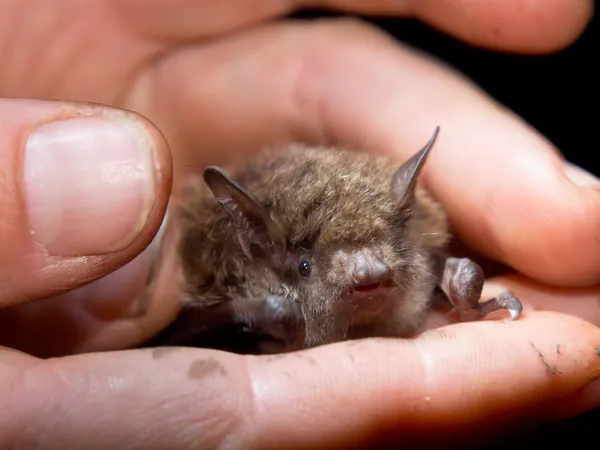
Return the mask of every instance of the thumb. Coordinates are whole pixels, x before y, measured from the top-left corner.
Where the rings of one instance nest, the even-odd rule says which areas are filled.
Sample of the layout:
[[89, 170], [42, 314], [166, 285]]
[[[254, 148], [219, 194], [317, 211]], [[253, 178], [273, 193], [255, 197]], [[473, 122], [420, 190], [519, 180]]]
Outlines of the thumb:
[[159, 228], [169, 196], [171, 181], [171, 160], [166, 142], [154, 126], [138, 115], [97, 105], [17, 99], [0, 99], [0, 209], [3, 219], [0, 225], [0, 307], [6, 307], [73, 289], [114, 270], [132, 259], [146, 247]]

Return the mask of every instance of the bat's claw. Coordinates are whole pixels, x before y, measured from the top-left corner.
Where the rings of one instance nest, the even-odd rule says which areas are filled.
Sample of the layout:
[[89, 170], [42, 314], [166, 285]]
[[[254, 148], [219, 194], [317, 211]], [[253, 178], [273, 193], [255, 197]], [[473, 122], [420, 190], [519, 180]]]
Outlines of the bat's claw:
[[483, 318], [490, 313], [497, 310], [504, 309], [508, 311], [510, 315], [510, 320], [515, 320], [519, 318], [523, 309], [520, 301], [510, 292], [506, 291], [491, 299], [479, 304], [480, 313]]

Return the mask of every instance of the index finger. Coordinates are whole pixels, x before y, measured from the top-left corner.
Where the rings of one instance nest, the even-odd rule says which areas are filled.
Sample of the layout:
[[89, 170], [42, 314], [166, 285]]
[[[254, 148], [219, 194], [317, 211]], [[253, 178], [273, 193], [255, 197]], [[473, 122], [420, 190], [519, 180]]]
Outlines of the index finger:
[[298, 0], [286, 1], [260, 0], [249, 2], [244, 0], [214, 1], [202, 1], [178, 0], [174, 1], [154, 0], [141, 2], [137, 0], [126, 0], [109, 4], [119, 13], [126, 17], [128, 27], [146, 37], [163, 39], [170, 43], [175, 39], [186, 40], [211, 37], [305, 8], [322, 8], [358, 14], [373, 14], [411, 18], [415, 17], [424, 22], [460, 39], [479, 46], [510, 51], [533, 53], [555, 51], [568, 45], [577, 38], [592, 15], [593, 2], [589, 0], [549, 0], [542, 2], [531, 0], [506, 0], [502, 2], [493, 2], [446, 0], [427, 1], [419, 0], [407, 0], [392, 2], [385, 0], [352, 1], [348, 0]]
[[0, 412], [0, 447], [33, 447], [42, 442], [52, 442], [57, 448], [86, 447], [92, 442], [99, 448], [117, 448], [124, 442], [133, 447], [172, 448], [281, 448], [346, 448], [379, 442], [411, 444], [475, 442], [491, 435], [561, 416], [578, 414], [600, 404], [599, 383], [591, 381], [600, 374], [600, 357], [597, 352], [600, 330], [595, 326], [573, 317], [550, 313], [535, 313], [520, 321], [459, 324], [431, 331], [414, 340], [378, 339], [342, 343], [286, 355], [248, 357], [207, 350], [184, 348], [164, 348], [82, 355], [41, 361], [11, 351], [0, 353], [0, 395], [5, 406]]

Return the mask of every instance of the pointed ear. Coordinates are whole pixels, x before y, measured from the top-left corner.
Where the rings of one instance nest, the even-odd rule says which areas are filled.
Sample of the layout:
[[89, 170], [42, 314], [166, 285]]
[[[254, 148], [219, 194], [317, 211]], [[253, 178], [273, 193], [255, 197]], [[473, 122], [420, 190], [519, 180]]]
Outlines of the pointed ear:
[[262, 208], [242, 187], [232, 180], [218, 167], [210, 166], [203, 171], [203, 179], [212, 192], [215, 199], [231, 217], [237, 228], [237, 239], [242, 249], [247, 256], [252, 260], [252, 244], [257, 245], [263, 253], [274, 257], [282, 255], [286, 245], [285, 237], [282, 231], [271, 219]]
[[406, 201], [412, 197], [416, 186], [418, 177], [436, 140], [440, 128], [438, 125], [435, 129], [431, 138], [425, 147], [400, 166], [400, 168], [393, 174], [391, 182], [391, 188], [397, 201], [398, 207], [401, 207]]

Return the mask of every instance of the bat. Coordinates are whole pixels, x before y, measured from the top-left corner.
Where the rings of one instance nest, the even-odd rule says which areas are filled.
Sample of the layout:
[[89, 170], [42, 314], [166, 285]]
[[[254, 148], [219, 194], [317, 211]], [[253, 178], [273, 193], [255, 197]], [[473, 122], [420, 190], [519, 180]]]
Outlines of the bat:
[[276, 353], [366, 337], [407, 337], [418, 331], [426, 315], [440, 298], [450, 303], [462, 321], [478, 320], [497, 310], [507, 310], [512, 320], [519, 319], [522, 309], [520, 301], [508, 291], [480, 303], [485, 278], [481, 267], [470, 259], [449, 256], [447, 247], [451, 236], [447, 217], [443, 208], [417, 181], [439, 134], [438, 126], [425, 146], [401, 165], [389, 157], [347, 149], [293, 144], [266, 150], [225, 170], [215, 166], [206, 167], [201, 176], [192, 177], [182, 204], [176, 209], [182, 238], [178, 243], [183, 276], [181, 313], [170, 325], [151, 341], [149, 345], [178, 345], [208, 347], [243, 353]]

